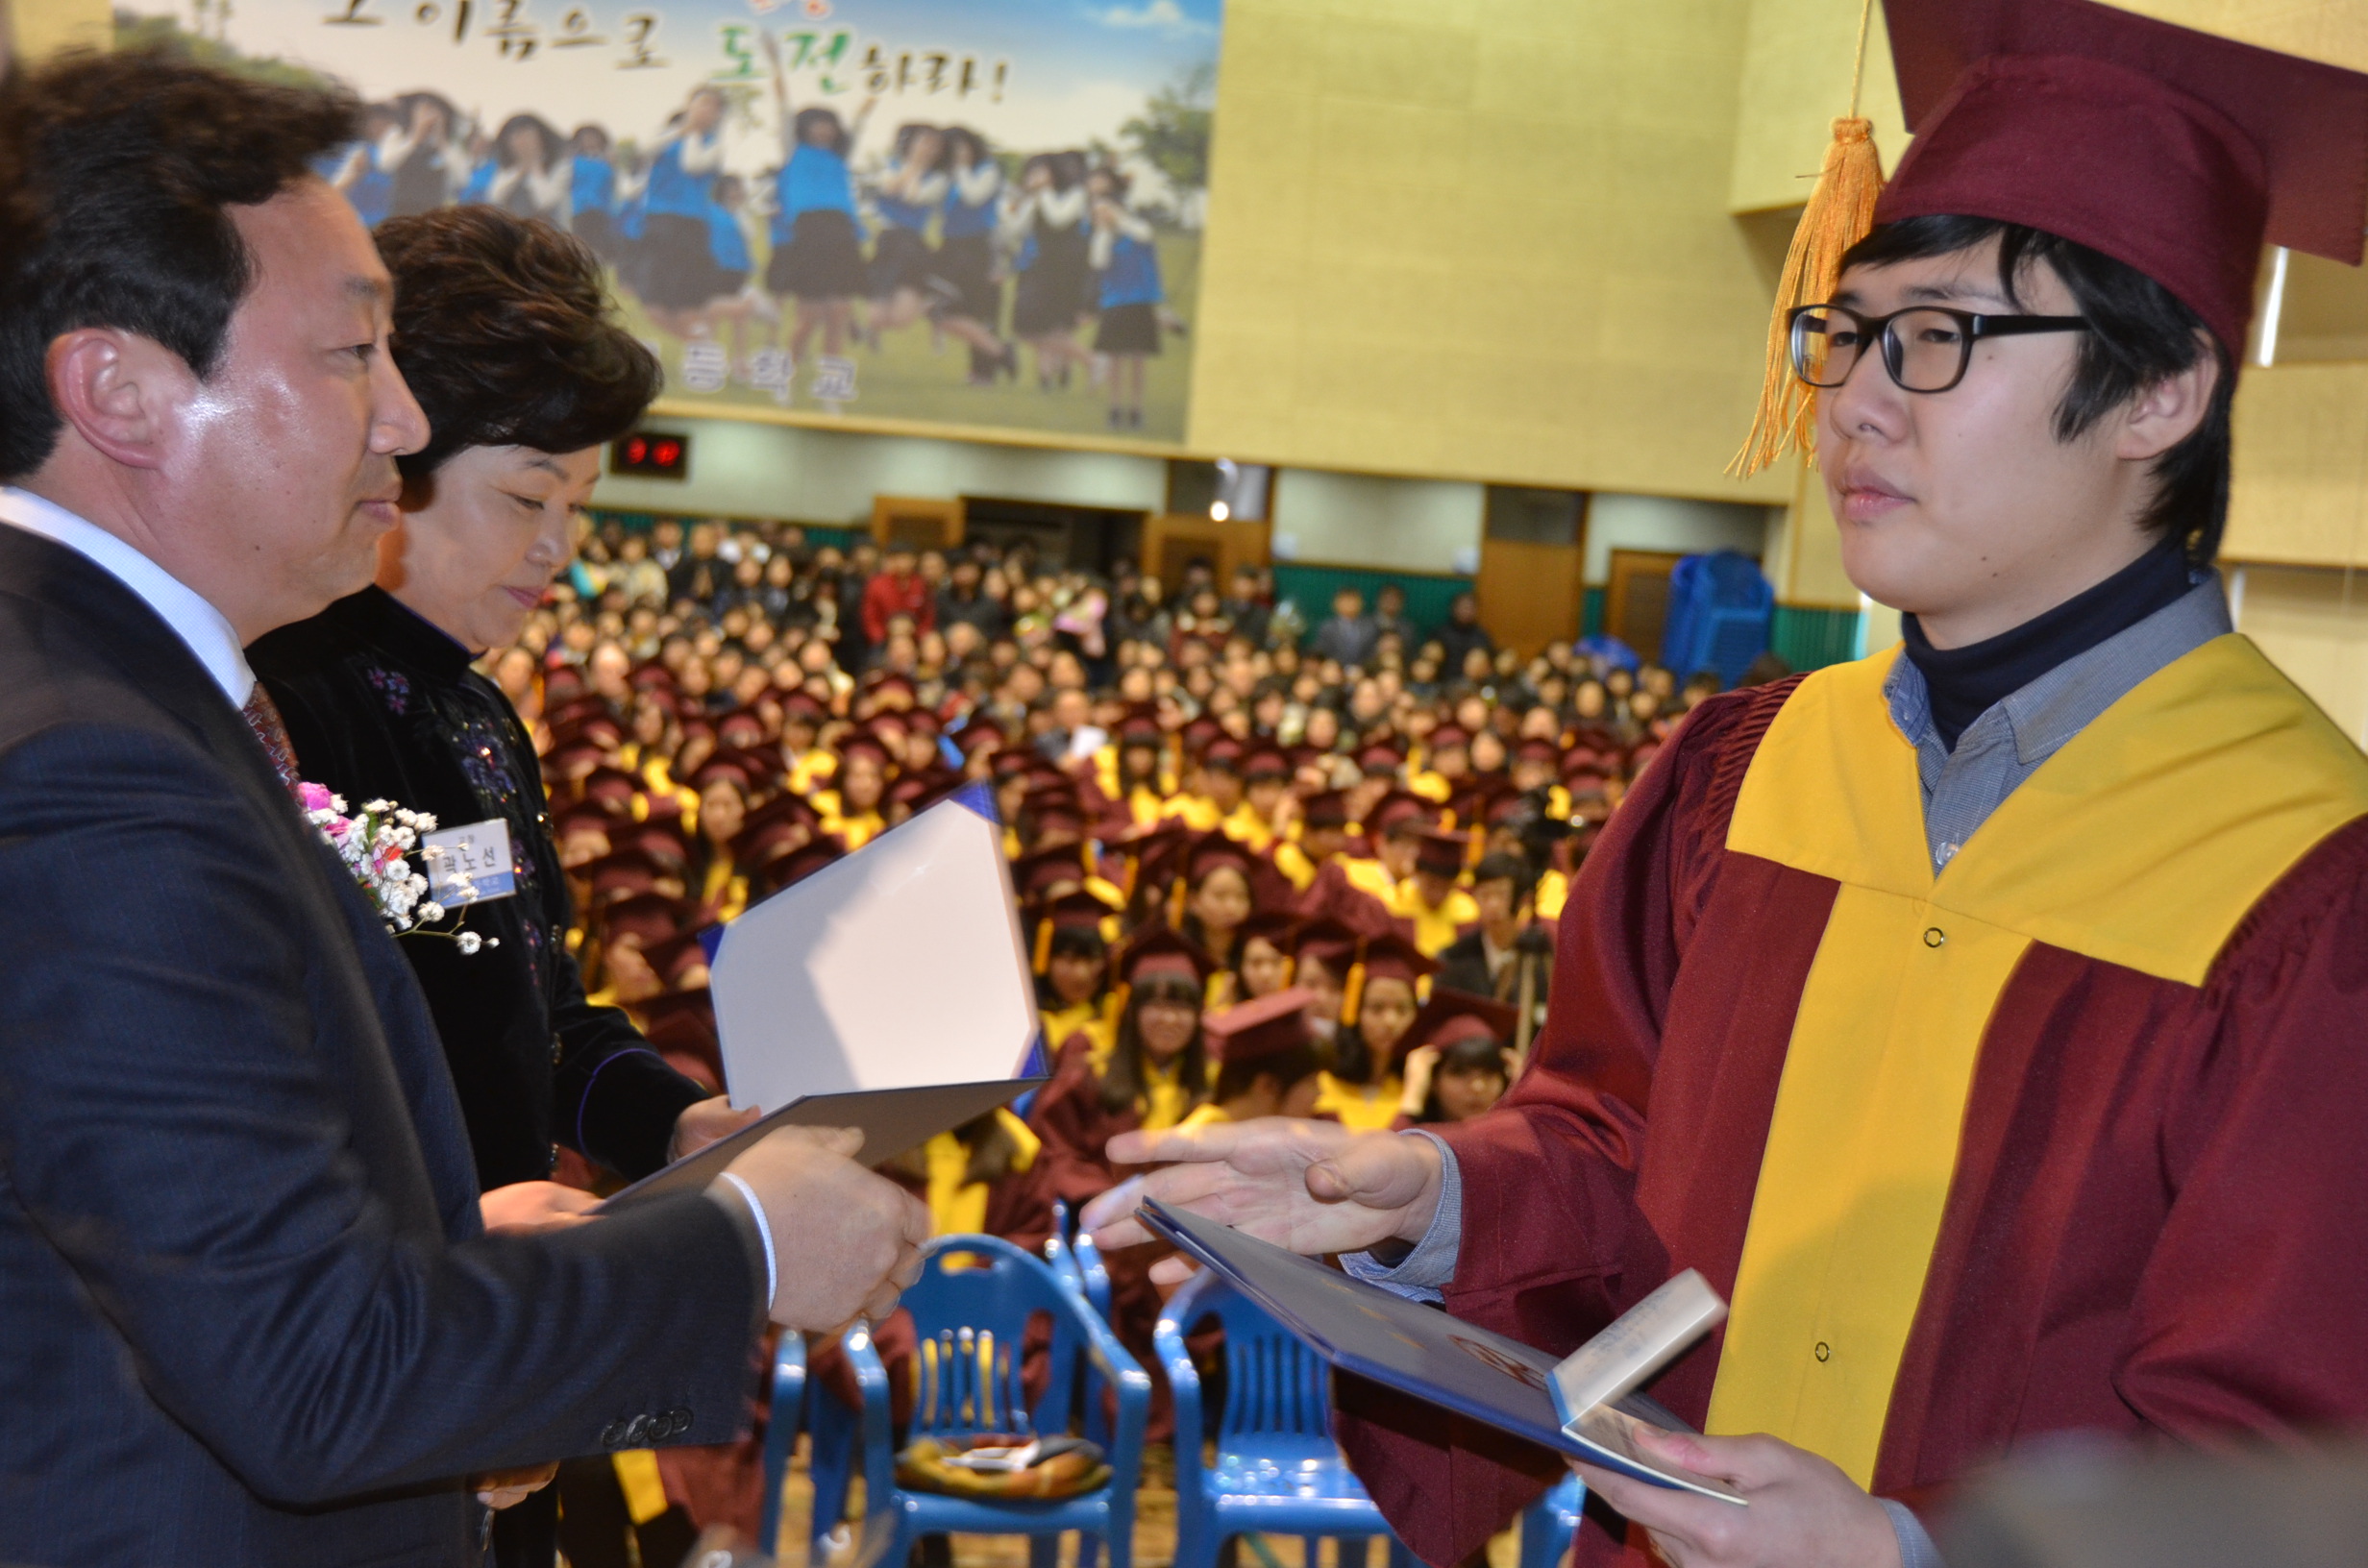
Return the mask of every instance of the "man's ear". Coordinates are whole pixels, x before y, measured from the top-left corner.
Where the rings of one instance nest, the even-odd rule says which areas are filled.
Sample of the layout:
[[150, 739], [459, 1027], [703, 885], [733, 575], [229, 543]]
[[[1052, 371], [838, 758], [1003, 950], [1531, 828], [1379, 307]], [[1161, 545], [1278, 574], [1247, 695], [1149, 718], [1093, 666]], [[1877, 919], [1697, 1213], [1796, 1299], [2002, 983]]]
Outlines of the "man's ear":
[[2125, 411], [2114, 446], [2115, 456], [2144, 462], [2163, 454], [2194, 433], [2208, 416], [2223, 371], [2220, 357], [2208, 334], [2198, 331], [2202, 351], [2187, 368], [2157, 382], [2142, 391]]
[[82, 328], [62, 334], [51, 342], [45, 360], [46, 379], [54, 404], [83, 441], [114, 462], [133, 468], [160, 467], [196, 378], [182, 358], [149, 337], [113, 328]]

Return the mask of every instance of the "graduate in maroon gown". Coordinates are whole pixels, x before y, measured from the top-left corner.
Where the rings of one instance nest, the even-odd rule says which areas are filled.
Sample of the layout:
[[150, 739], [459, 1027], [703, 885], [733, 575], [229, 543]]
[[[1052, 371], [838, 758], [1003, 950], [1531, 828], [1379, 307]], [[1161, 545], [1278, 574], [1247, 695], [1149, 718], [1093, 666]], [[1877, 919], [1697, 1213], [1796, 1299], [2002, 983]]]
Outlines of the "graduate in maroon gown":
[[[1597, 1498], [1627, 1517], [1581, 1533], [1582, 1564], [1656, 1552], [1674, 1564], [1922, 1565], [1939, 1560], [1921, 1520], [1972, 1468], [2070, 1430], [2198, 1441], [2304, 1435], [2368, 1422], [2368, 760], [2231, 625], [2211, 562], [2226, 513], [2230, 409], [2263, 238], [2357, 263], [2368, 178], [2368, 80], [2079, 0], [1892, 0], [1887, 8], [1915, 142], [1827, 296], [1793, 315], [1788, 368], [1813, 387], [1817, 453], [1853, 580], [1905, 615], [1899, 649], [1702, 703], [1638, 782], [1589, 858], [1563, 916], [1549, 1017], [1524, 1077], [1498, 1111], [1459, 1126], [1363, 1136], [1280, 1120], [1118, 1141], [1116, 1159], [1172, 1162], [1147, 1187], [1561, 1355], [1681, 1268], [1700, 1268], [1734, 1311], [1650, 1390], [1714, 1436], [1664, 1439], [1664, 1457], [1737, 1483], [1749, 1509], [1583, 1469]], [[1471, 1552], [1559, 1469], [1551, 1457], [1358, 1384], [1344, 1389], [1343, 1435], [1360, 1476], [1411, 1547], [1440, 1565]], [[1107, 1247], [1133, 1226], [1096, 1213]]]
[[[1143, 926], [1114, 959], [1115, 972], [1125, 992], [1112, 1044], [1106, 1051], [1082, 1031], [1062, 1048], [1051, 1082], [1041, 1090], [1027, 1116], [1030, 1127], [1042, 1140], [1043, 1178], [1048, 1194], [1077, 1210], [1122, 1179], [1105, 1153], [1113, 1138], [1128, 1132], [1172, 1130], [1209, 1099], [1215, 1076], [1202, 1025], [1203, 1000], [1216, 964], [1197, 944], [1164, 923]], [[1163, 1251], [1139, 1247], [1107, 1262], [1111, 1280], [1113, 1331], [1153, 1376], [1154, 1399], [1148, 1433], [1163, 1441], [1172, 1428], [1172, 1408], [1151, 1339], [1165, 1294], [1148, 1272]]]

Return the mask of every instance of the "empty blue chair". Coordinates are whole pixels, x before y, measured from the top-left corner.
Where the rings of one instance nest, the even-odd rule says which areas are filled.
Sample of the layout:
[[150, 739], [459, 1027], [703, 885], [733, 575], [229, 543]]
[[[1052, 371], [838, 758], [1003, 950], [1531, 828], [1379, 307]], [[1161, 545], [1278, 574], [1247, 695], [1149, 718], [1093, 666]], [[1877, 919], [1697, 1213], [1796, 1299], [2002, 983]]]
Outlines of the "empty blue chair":
[[764, 1553], [777, 1556], [783, 1488], [804, 1408], [805, 1348], [802, 1334], [783, 1332], [776, 1353], [761, 1471], [764, 1489], [759, 1536]]
[[[1177, 1523], [1175, 1568], [1213, 1568], [1224, 1541], [1245, 1531], [1305, 1536], [1307, 1564], [1315, 1564], [1318, 1540], [1388, 1538], [1393, 1568], [1408, 1568], [1412, 1560], [1344, 1460], [1331, 1433], [1330, 1367], [1255, 1304], [1205, 1269], [1176, 1292], [1155, 1327], [1155, 1345], [1175, 1400]], [[1225, 1332], [1226, 1391], [1213, 1466], [1202, 1455], [1203, 1410], [1200, 1379], [1187, 1348], [1186, 1335], [1213, 1314]]]
[[1772, 622], [1773, 589], [1754, 560], [1737, 551], [1724, 550], [1708, 554], [1685, 556], [1671, 572], [1661, 663], [1683, 680], [1703, 670], [1714, 670], [1725, 684], [1734, 686], [1756, 657], [1767, 648]]
[[1580, 1523], [1587, 1489], [1574, 1473], [1566, 1473], [1551, 1489], [1522, 1513], [1520, 1529], [1519, 1568], [1557, 1568], [1567, 1555]]
[[[923, 1250], [923, 1276], [901, 1298], [916, 1322], [918, 1384], [908, 1439], [1018, 1433], [1047, 1436], [1066, 1433], [1077, 1392], [1091, 1410], [1115, 1394], [1115, 1438], [1103, 1449], [1112, 1476], [1095, 1491], [1059, 1501], [982, 1499], [906, 1490], [896, 1481], [888, 1374], [866, 1334], [851, 1332], [844, 1341], [862, 1391], [861, 1436], [868, 1510], [854, 1568], [902, 1568], [918, 1537], [950, 1532], [1028, 1535], [1034, 1563], [1049, 1568], [1063, 1533], [1080, 1532], [1080, 1558], [1097, 1540], [1109, 1554], [1111, 1568], [1130, 1568], [1136, 1487], [1151, 1390], [1148, 1378], [1086, 1302], [1045, 1262], [1006, 1240], [980, 1235], [934, 1237]], [[1023, 1389], [1023, 1347], [1029, 1319], [1042, 1311], [1051, 1322], [1048, 1385], [1031, 1407]], [[838, 1402], [821, 1393], [813, 1425], [822, 1431], [821, 1410]]]
[[1079, 1231], [1071, 1244], [1087, 1300], [1105, 1323], [1111, 1321], [1112, 1306], [1112, 1286], [1109, 1273], [1089, 1232]]

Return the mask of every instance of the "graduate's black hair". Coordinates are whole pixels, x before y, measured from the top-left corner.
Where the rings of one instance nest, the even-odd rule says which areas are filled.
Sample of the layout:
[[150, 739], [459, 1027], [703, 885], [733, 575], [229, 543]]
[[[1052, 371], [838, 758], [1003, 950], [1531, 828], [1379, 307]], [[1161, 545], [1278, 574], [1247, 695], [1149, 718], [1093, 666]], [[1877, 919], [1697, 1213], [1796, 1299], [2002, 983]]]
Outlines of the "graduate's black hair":
[[234, 310], [254, 281], [254, 262], [226, 208], [261, 204], [307, 176], [315, 160], [359, 135], [362, 105], [350, 93], [267, 84], [202, 65], [159, 49], [104, 54], [77, 51], [37, 67], [17, 64], [0, 82], [0, 481], [22, 478], [46, 462], [63, 426], [45, 380], [48, 346], [60, 335], [83, 328], [109, 328], [146, 336], [173, 352], [202, 380], [216, 370]]
[[[1058, 956], [1081, 957], [1105, 963], [1109, 946], [1098, 929], [1091, 926], [1055, 924], [1048, 933], [1047, 958]], [[1056, 992], [1048, 972], [1037, 977], [1036, 986], [1040, 1010], [1056, 1010], [1069, 1004]], [[1109, 971], [1105, 966], [1098, 981], [1093, 1000], [1098, 1002], [1108, 992], [1110, 981]], [[1054, 1041], [1049, 1042], [1056, 1050], [1063, 1041]]]
[[1249, 1091], [1260, 1077], [1270, 1077], [1275, 1080], [1278, 1095], [1286, 1095], [1301, 1082], [1322, 1071], [1322, 1060], [1312, 1043], [1244, 1061], [1221, 1065], [1212, 1098], [1221, 1104]]
[[[1198, 982], [1182, 976], [1159, 973], [1132, 986], [1116, 1032], [1116, 1043], [1101, 1080], [1100, 1096], [1105, 1110], [1120, 1114], [1147, 1093], [1148, 1078], [1138, 1020], [1139, 1013], [1147, 1001], [1157, 999], [1186, 1001], [1198, 1010], [1203, 995]], [[1209, 1099], [1206, 1037], [1196, 1015], [1193, 1036], [1179, 1058], [1179, 1081], [1187, 1094], [1187, 1112]]]
[[2181, 538], [2191, 562], [2203, 566], [2217, 554], [2225, 526], [2230, 487], [2235, 346], [2221, 343], [2196, 312], [2143, 272], [2092, 249], [2035, 228], [1981, 218], [1934, 214], [1880, 226], [1844, 255], [1843, 267], [1883, 265], [1963, 252], [1997, 238], [2002, 291], [2020, 309], [2019, 283], [2042, 263], [2060, 278], [2091, 330], [2082, 334], [2073, 377], [2056, 412], [2057, 439], [2069, 443], [2092, 429], [2107, 413], [2212, 354], [2219, 372], [2204, 419], [2189, 436], [2156, 459], [2151, 470], [2158, 488], [2143, 523], [2158, 538]]
[[1488, 1037], [1470, 1036], [1459, 1040], [1443, 1048], [1433, 1069], [1432, 1086], [1418, 1121], [1426, 1124], [1436, 1124], [1448, 1120], [1440, 1102], [1436, 1086], [1441, 1077], [1450, 1073], [1467, 1074], [1494, 1073], [1511, 1086], [1512, 1069], [1507, 1047], [1502, 1041]]
[[544, 223], [483, 206], [461, 206], [387, 219], [374, 232], [378, 247], [396, 282], [392, 349], [396, 362], [431, 424], [431, 440], [421, 451], [397, 458], [407, 482], [423, 481], [457, 451], [476, 446], [515, 446], [560, 454], [601, 444], [628, 432], [658, 391], [662, 376], [654, 356], [619, 322], [602, 282], [601, 264], [584, 243]]

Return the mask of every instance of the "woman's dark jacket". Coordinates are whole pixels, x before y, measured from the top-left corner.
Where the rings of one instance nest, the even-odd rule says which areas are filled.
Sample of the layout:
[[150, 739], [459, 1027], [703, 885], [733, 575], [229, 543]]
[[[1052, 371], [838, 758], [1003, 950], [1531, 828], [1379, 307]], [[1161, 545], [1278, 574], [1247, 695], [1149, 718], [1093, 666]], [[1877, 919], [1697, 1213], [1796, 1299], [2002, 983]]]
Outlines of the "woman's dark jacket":
[[[443, 829], [505, 818], [515, 862], [516, 894], [471, 906], [460, 927], [500, 942], [468, 956], [444, 938], [410, 934], [401, 940], [431, 1005], [464, 1114], [482, 1188], [549, 1177], [561, 1143], [630, 1179], [663, 1165], [677, 1116], [705, 1090], [663, 1063], [622, 1011], [588, 1004], [577, 962], [565, 946], [572, 901], [552, 838], [539, 764], [526, 729], [501, 690], [472, 669], [465, 648], [374, 586], [257, 642], [247, 655], [285, 720], [301, 777], [343, 796], [351, 809], [376, 797], [434, 816]], [[432, 929], [456, 929], [451, 916]]]

